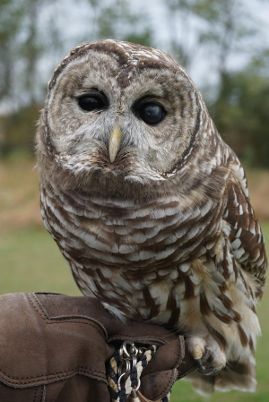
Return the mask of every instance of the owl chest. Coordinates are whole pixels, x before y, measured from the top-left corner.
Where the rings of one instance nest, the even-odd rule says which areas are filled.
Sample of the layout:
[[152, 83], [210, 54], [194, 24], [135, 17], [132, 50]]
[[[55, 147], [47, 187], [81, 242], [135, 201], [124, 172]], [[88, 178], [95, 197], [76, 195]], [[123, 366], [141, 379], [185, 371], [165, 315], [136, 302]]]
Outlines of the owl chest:
[[58, 199], [54, 194], [53, 198], [42, 196], [43, 219], [55, 237], [56, 241], [66, 257], [87, 271], [89, 275], [98, 269], [128, 269], [143, 275], [157, 269], [165, 269], [176, 263], [181, 263], [202, 254], [204, 245], [209, 242], [216, 229], [216, 225], [207, 219], [207, 215], [211, 213], [210, 206], [206, 205], [195, 209], [182, 207], [176, 196], [166, 196], [145, 205], [136, 205], [131, 201], [121, 201], [98, 199], [76, 200], [71, 204], [69, 199], [62, 197]]
[[140, 271], [145, 270], [149, 273], [152, 269], [161, 268], [166, 268], [186, 257], [193, 252], [196, 253], [202, 238], [198, 236], [202, 228], [200, 224], [195, 225], [187, 219], [183, 222], [177, 201], [166, 205], [155, 205], [145, 208], [100, 208], [96, 207], [88, 211], [87, 216], [78, 218], [76, 234], [77, 241], [84, 245], [81, 255], [89, 259], [88, 267], [93, 269], [106, 266], [136, 269]]
[[[49, 223], [50, 229], [65, 257], [69, 260], [75, 279], [84, 294], [95, 294], [104, 304], [133, 317], [142, 317], [146, 319], [156, 317], [162, 322], [167, 322], [169, 311], [177, 311], [176, 305], [179, 301], [182, 287], [183, 292], [194, 293], [196, 288], [186, 274], [193, 259], [204, 253], [205, 238], [212, 232], [213, 228], [200, 221], [199, 216], [205, 216], [202, 209], [182, 212], [178, 200], [174, 198], [165, 197], [165, 200], [157, 200], [153, 204], [142, 207], [137, 207], [132, 204], [116, 205], [108, 200], [99, 202], [95, 200], [87, 201], [87, 208], [75, 208], [75, 203], [71, 205], [66, 202], [52, 204], [48, 199], [43, 199], [43, 214]], [[171, 304], [171, 309], [166, 307]]]

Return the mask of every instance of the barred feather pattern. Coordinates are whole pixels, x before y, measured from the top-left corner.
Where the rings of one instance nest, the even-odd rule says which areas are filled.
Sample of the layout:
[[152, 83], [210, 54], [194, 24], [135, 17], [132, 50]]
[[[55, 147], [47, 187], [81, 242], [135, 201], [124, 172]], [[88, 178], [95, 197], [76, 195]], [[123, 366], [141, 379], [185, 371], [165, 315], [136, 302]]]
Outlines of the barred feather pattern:
[[[113, 169], [108, 161], [107, 148], [98, 140], [92, 154], [80, 151], [78, 157], [74, 150], [80, 140], [72, 141], [72, 150], [58, 151], [62, 143], [54, 139], [60, 135], [49, 127], [52, 119], [49, 109], [45, 109], [42, 115], [38, 134], [38, 155], [39, 159], [42, 218], [47, 229], [52, 235], [71, 267], [74, 278], [84, 295], [93, 295], [100, 299], [104, 306], [117, 316], [154, 322], [184, 333], [197, 353], [196, 338], [202, 339], [212, 352], [211, 362], [218, 372], [206, 376], [198, 372], [189, 376], [195, 387], [203, 391], [234, 389], [255, 390], [255, 347], [260, 328], [255, 309], [256, 302], [261, 296], [265, 280], [266, 260], [262, 234], [249, 200], [245, 174], [236, 156], [220, 137], [198, 92], [191, 85], [182, 96], [183, 106], [179, 116], [184, 127], [183, 118], [193, 122], [193, 133], [189, 142], [189, 125], [186, 132], [186, 141], [182, 130], [181, 157], [167, 165], [165, 171], [156, 169], [161, 162], [157, 160], [154, 167], [143, 158], [128, 150], [119, 154]], [[75, 49], [56, 71], [49, 87], [52, 93], [67, 65], [75, 62], [80, 50], [84, 56], [91, 46], [99, 51], [121, 55], [122, 68], [119, 83], [125, 91], [132, 79], [132, 70], [138, 68], [140, 57], [143, 67], [161, 69], [162, 63], [174, 70], [176, 64], [167, 56], [162, 60], [162, 53], [143, 49], [138, 53], [136, 46], [112, 41], [105, 41]], [[180, 68], [181, 78], [191, 83], [184, 70]], [[142, 154], [145, 148], [144, 135], [139, 144]], [[132, 56], [131, 68], [127, 63]], [[127, 77], [123, 74], [126, 68], [128, 72]], [[190, 113], [191, 107], [197, 109]]]
[[[235, 180], [227, 186], [228, 201], [225, 207], [211, 199], [202, 199], [191, 206], [188, 198], [182, 199], [176, 195], [164, 196], [138, 206], [131, 200], [115, 200], [90, 197], [79, 194], [62, 191], [51, 182], [41, 187], [42, 216], [47, 227], [58, 244], [64, 256], [69, 262], [76, 281], [84, 294], [94, 294], [116, 315], [151, 321], [179, 329], [187, 334], [210, 333], [225, 351], [232, 365], [245, 356], [240, 367], [240, 378], [243, 365], [248, 366], [244, 387], [249, 388], [249, 380], [254, 374], [254, 359], [249, 357], [253, 355], [257, 336], [260, 332], [255, 310], [256, 299], [261, 293], [264, 276], [265, 259], [260, 228], [246, 199], [244, 203], [238, 201], [243, 194]], [[214, 384], [216, 389], [222, 389], [221, 375], [217, 375]], [[228, 367], [223, 372], [229, 379]], [[251, 388], [255, 386], [252, 379]]]

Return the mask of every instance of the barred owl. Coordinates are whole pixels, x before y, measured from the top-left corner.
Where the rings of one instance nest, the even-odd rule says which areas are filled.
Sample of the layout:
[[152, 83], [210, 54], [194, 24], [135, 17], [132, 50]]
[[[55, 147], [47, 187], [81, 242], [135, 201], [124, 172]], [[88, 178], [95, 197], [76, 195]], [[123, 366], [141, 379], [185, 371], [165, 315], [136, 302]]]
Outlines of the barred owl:
[[75, 280], [83, 294], [96, 296], [108, 310], [117, 316], [157, 323], [185, 334], [188, 347], [199, 368], [191, 379], [196, 387], [206, 391], [232, 389], [255, 390], [255, 347], [260, 328], [255, 309], [256, 302], [261, 297], [265, 279], [266, 259], [262, 233], [250, 204], [244, 171], [233, 151], [224, 143], [212, 121], [200, 94], [182, 67], [171, 57], [158, 50], [120, 41], [104, 40], [82, 45], [72, 50], [56, 69], [50, 82], [46, 102], [40, 118], [37, 136], [37, 150], [40, 179], [42, 218], [47, 229], [52, 235], [70, 265]]

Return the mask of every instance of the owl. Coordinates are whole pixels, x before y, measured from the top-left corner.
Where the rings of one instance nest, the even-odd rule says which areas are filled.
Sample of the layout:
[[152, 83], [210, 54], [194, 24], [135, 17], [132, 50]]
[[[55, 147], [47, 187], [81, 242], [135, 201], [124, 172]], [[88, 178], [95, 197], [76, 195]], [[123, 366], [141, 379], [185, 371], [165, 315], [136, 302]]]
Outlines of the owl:
[[104, 40], [84, 44], [72, 50], [56, 69], [49, 84], [48, 93], [37, 131], [37, 153], [40, 178], [41, 212], [45, 226], [52, 235], [70, 265], [74, 279], [84, 295], [94, 295], [116, 317], [153, 322], [184, 334], [189, 351], [195, 360], [199, 369], [190, 378], [196, 388], [205, 391], [236, 389], [250, 391], [255, 390], [255, 347], [260, 328], [255, 307], [262, 294], [265, 279], [266, 259], [262, 233], [250, 203], [244, 171], [235, 154], [222, 139], [210, 117], [201, 95], [186, 72], [173, 58], [158, 50], [116, 40]]

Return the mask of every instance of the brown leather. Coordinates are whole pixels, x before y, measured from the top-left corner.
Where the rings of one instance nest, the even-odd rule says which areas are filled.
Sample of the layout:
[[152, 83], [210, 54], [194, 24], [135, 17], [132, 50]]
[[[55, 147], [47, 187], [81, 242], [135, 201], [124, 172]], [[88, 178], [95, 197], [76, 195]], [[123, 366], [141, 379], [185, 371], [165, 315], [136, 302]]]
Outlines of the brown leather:
[[110, 400], [106, 385], [106, 379], [105, 362], [112, 353], [105, 341], [107, 335], [103, 325], [85, 313], [86, 309], [83, 298], [76, 298], [76, 303], [68, 303], [72, 299], [55, 295], [21, 294], [8, 294], [0, 297], [0, 381], [2, 385], [0, 391], [0, 400], [6, 402], [21, 401], [19, 402], [56, 401], [72, 402], [76, 401], [95, 402], [100, 400], [105, 402]]
[[161, 399], [170, 388], [179, 375], [178, 367], [182, 366], [185, 351], [183, 338], [177, 336], [158, 326], [134, 322], [121, 322], [107, 312], [96, 299], [41, 293], [0, 295], [0, 401], [9, 402], [94, 402], [109, 402], [110, 398], [107, 387], [105, 362], [112, 356], [115, 341], [130, 340], [144, 344], [156, 343], [159, 347], [158, 351], [150, 364], [143, 374], [141, 390], [145, 397], [151, 400]]

